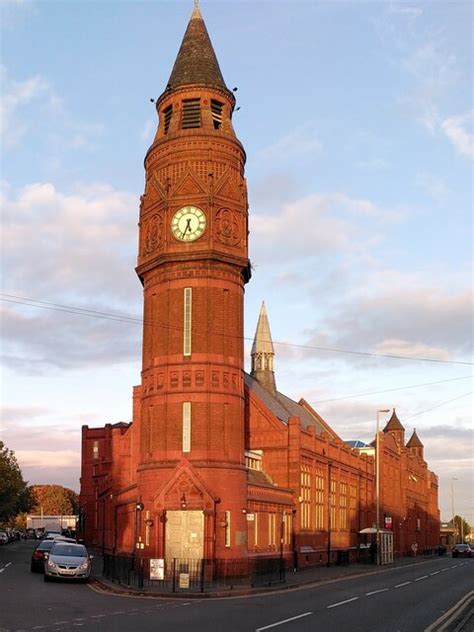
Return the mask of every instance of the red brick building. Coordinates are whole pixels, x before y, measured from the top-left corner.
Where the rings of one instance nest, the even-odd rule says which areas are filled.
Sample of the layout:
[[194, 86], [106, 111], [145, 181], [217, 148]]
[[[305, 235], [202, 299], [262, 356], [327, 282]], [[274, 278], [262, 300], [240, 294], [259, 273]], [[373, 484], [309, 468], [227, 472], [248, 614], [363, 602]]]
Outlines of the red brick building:
[[[281, 554], [304, 563], [325, 563], [329, 552], [357, 546], [360, 529], [374, 525], [374, 458], [346, 444], [304, 400], [296, 402], [277, 391], [273, 366], [274, 352], [265, 307], [261, 312], [253, 346], [251, 375], [244, 373], [243, 340], [244, 287], [252, 275], [248, 254], [248, 205], [244, 169], [246, 156], [231, 123], [236, 98], [225, 84], [201, 14], [195, 6], [166, 89], [156, 103], [159, 127], [145, 158], [146, 183], [140, 206], [138, 264], [136, 269], [144, 291], [144, 315], [141, 384], [133, 389], [133, 421], [92, 429], [83, 426], [81, 489], [85, 541], [115, 552], [135, 552], [152, 558], [240, 559]], [[404, 430], [394, 413], [381, 436], [381, 509], [386, 525], [394, 529], [396, 551], [406, 551], [414, 540], [423, 548], [439, 544], [437, 481], [423, 459], [423, 448], [415, 432], [405, 447]]]

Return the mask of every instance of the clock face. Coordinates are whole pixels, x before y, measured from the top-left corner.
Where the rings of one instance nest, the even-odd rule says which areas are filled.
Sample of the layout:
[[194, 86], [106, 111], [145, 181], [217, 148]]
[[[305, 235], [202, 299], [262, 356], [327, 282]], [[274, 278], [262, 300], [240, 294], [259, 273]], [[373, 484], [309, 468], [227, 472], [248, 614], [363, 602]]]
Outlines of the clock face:
[[192, 241], [196, 240], [204, 233], [206, 226], [206, 215], [200, 208], [193, 206], [185, 206], [177, 211], [174, 215], [171, 221], [171, 229], [173, 236], [181, 241]]

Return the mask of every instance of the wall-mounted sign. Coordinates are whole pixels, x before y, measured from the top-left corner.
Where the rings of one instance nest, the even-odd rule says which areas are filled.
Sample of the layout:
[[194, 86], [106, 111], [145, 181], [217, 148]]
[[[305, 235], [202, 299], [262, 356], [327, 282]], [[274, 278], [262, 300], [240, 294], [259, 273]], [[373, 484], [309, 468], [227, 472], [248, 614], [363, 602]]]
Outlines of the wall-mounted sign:
[[150, 580], [164, 580], [164, 559], [160, 559], [150, 559]]
[[189, 588], [189, 577], [190, 579], [189, 573], [180, 573], [179, 576], [179, 587], [182, 588]]
[[255, 519], [255, 514], [253, 513], [248, 513], [246, 514], [247, 516], [247, 521], [254, 521]]

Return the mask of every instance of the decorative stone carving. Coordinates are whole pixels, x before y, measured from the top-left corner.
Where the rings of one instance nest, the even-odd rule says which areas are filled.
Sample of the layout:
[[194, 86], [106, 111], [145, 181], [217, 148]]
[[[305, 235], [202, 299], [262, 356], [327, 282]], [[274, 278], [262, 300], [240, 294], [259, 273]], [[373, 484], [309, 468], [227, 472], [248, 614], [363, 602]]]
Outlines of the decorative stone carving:
[[215, 233], [217, 240], [226, 245], [231, 246], [235, 246], [239, 244], [241, 237], [240, 223], [237, 214], [233, 211], [227, 208], [221, 208], [216, 214], [215, 227]]
[[145, 254], [149, 254], [153, 252], [161, 245], [163, 238], [163, 217], [159, 214], [154, 214], [147, 223], [145, 228], [144, 245], [144, 250]]

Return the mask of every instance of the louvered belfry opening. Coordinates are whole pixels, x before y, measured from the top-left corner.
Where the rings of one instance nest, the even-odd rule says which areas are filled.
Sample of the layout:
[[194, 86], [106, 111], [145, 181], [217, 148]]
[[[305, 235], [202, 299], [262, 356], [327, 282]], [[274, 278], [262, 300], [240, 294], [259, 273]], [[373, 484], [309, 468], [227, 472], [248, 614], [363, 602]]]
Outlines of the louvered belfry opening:
[[212, 99], [211, 104], [212, 119], [213, 121], [214, 129], [220, 129], [222, 125], [222, 118], [223, 108], [224, 104], [216, 100]]
[[201, 127], [200, 99], [188, 99], [183, 101], [182, 124], [182, 129], [186, 129], [197, 128]]
[[168, 133], [171, 120], [172, 116], [173, 108], [173, 106], [171, 105], [166, 108], [165, 108], [163, 112], [164, 130], [164, 134]]

